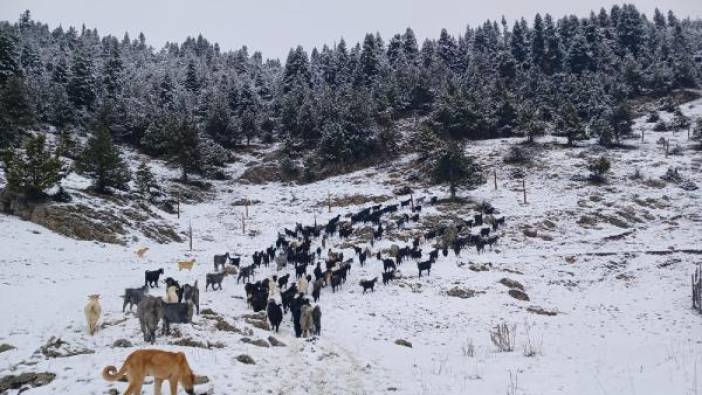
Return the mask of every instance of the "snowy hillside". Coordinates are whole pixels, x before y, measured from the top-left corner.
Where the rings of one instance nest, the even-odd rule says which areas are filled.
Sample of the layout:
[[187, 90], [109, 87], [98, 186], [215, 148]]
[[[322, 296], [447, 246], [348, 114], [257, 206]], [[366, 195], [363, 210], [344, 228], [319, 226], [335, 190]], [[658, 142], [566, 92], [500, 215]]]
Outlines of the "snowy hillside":
[[[2, 216], [0, 290], [1, 308], [0, 342], [15, 346], [0, 357], [1, 375], [46, 371], [57, 374], [54, 382], [27, 392], [34, 395], [59, 393], [104, 394], [112, 387], [124, 391], [125, 383], [107, 384], [98, 374], [105, 365], [120, 364], [129, 352], [145, 346], [135, 314], [121, 312], [123, 288], [141, 286], [144, 270], [161, 268], [182, 283], [199, 280], [202, 309], [210, 309], [236, 328], [236, 332], [218, 330], [213, 315], [196, 315], [193, 325], [177, 325], [183, 337], [214, 346], [209, 349], [169, 345], [180, 339], [160, 335], [154, 347], [183, 350], [197, 374], [207, 376], [210, 382], [197, 386], [196, 393], [357, 394], [395, 393], [412, 394], [461, 393], [492, 394], [695, 394], [702, 387], [697, 378], [702, 365], [700, 316], [690, 309], [689, 282], [695, 263], [701, 263], [702, 221], [699, 190], [689, 191], [660, 180], [670, 166], [678, 168], [681, 175], [700, 185], [702, 158], [682, 132], [655, 132], [640, 118], [633, 129], [646, 130], [645, 141], [627, 140], [633, 148], [607, 151], [614, 165], [607, 185], [596, 186], [572, 179], [575, 174], [587, 174], [585, 158], [601, 154], [590, 142], [569, 150], [554, 146], [547, 137], [526, 177], [528, 203], [524, 205], [520, 181], [509, 176], [515, 168], [503, 164], [502, 157], [516, 140], [488, 140], [470, 145], [468, 149], [486, 168], [497, 168], [497, 191], [492, 180], [466, 195], [475, 202], [488, 201], [507, 219], [497, 246], [479, 255], [474, 248], [440, 257], [429, 276], [419, 279], [413, 261], [401, 264], [402, 278], [362, 296], [359, 280], [381, 276], [382, 264], [372, 257], [363, 269], [355, 259], [349, 278], [340, 292], [321, 291], [322, 335], [311, 340], [295, 338], [288, 314], [277, 337], [286, 347], [262, 347], [241, 341], [242, 337], [266, 340], [271, 333], [254, 327], [242, 316], [248, 313], [243, 286], [226, 277], [222, 291], [203, 291], [205, 273], [212, 271], [212, 255], [227, 251], [242, 255], [247, 265], [253, 252], [270, 246], [281, 228], [324, 221], [368, 205], [326, 208], [326, 201], [357, 194], [395, 202], [407, 196], [393, 197], [399, 174], [410, 171], [411, 157], [386, 168], [367, 170], [303, 186], [277, 184], [243, 185], [233, 181], [216, 182], [217, 198], [201, 204], [184, 206], [181, 218], [165, 217], [183, 231], [192, 223], [195, 250], [188, 252], [188, 243], [152, 244], [143, 261], [133, 253], [138, 243], [122, 246], [72, 240], [12, 217]], [[88, 336], [82, 310], [88, 294], [101, 294], [104, 327], [95, 337]], [[501, 322], [516, 326], [515, 350], [497, 353], [489, 332]], [[52, 336], [61, 338], [69, 349], [89, 349], [95, 353], [50, 359], [37, 352]], [[422, 219], [438, 214], [472, 216], [473, 203], [458, 206], [424, 205]], [[522, 283], [530, 301], [514, 300], [500, 281], [503, 277]], [[445, 189], [415, 186], [415, 196], [445, 196]], [[680, 107], [690, 117], [702, 116], [702, 99]], [[666, 157], [658, 138], [670, 138], [670, 146], [682, 146], [682, 153]], [[198, 259], [193, 271], [177, 271], [176, 260], [186, 257]], [[231, 204], [247, 197], [252, 202], [242, 235], [242, 207]], [[446, 292], [455, 287], [476, 292], [471, 298], [450, 297]], [[386, 238], [374, 245], [373, 252], [406, 242]], [[400, 234], [418, 233], [422, 221], [408, 225]], [[243, 353], [252, 357], [256, 365], [242, 364], [235, 359]], [[112, 348], [117, 339], [128, 339], [134, 347]], [[273, 265], [256, 273], [256, 280], [275, 271]], [[411, 348], [395, 344], [397, 338], [411, 342]], [[634, 167], [640, 169], [640, 177], [632, 177]], [[151, 294], [164, 295], [163, 286]]]

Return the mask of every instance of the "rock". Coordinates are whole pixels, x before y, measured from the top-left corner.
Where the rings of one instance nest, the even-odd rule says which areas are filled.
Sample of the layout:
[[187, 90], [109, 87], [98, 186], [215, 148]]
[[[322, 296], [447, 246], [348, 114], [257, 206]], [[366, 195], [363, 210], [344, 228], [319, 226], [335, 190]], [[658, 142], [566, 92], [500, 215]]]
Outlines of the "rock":
[[47, 343], [34, 353], [40, 353], [47, 358], [60, 358], [86, 354], [92, 354], [96, 351], [84, 348], [71, 348], [69, 344], [61, 339], [52, 336], [47, 342]]
[[0, 344], [0, 353], [8, 351], [15, 349], [16, 349], [15, 347], [9, 344]]
[[237, 333], [241, 334], [241, 330], [240, 330], [233, 325], [229, 323], [223, 319], [219, 319], [215, 325], [215, 328], [220, 331], [230, 332]]
[[528, 228], [523, 230], [524, 235], [528, 237], [533, 237], [531, 238], [537, 237], [538, 233], [536, 229], [535, 229]]
[[468, 268], [472, 271], [477, 272], [489, 271], [492, 266], [492, 264], [491, 263], [483, 264], [470, 263]]
[[115, 348], [126, 348], [133, 347], [133, 345], [129, 340], [125, 339], [119, 339], [114, 342], [113, 341], [112, 347]]
[[245, 318], [245, 322], [259, 329], [269, 331], [270, 329], [268, 321], [263, 319], [255, 319]]
[[200, 341], [194, 340], [190, 338], [184, 338], [177, 341], [171, 342], [172, 345], [182, 346], [186, 347], [207, 348], [209, 348], [208, 345]]
[[556, 311], [551, 310], [547, 310], [539, 306], [529, 306], [526, 311], [536, 314], [550, 316], [554, 316], [558, 314], [558, 312]]
[[194, 384], [196, 385], [200, 385], [205, 384], [210, 382], [210, 378], [209, 380], [208, 376], [200, 376], [196, 375], [195, 377]]
[[404, 185], [406, 186], [399, 187], [394, 189], [393, 192], [394, 195], [408, 195], [413, 193], [412, 189], [408, 186]]
[[267, 348], [271, 346], [269, 344], [266, 340], [262, 339], [257, 339], [252, 341], [251, 340], [250, 344], [255, 345], [259, 347], [263, 347]]
[[213, 310], [209, 308], [202, 309], [200, 313], [203, 315], [208, 315], [219, 316], [219, 314], [214, 311]]
[[524, 286], [516, 280], [512, 280], [507, 278], [503, 278], [498, 282], [501, 284], [509, 288], [513, 289], [517, 289], [522, 291], [524, 290]]
[[236, 360], [244, 364], [253, 365], [255, 364], [255, 361], [249, 355], [245, 354], [242, 354], [238, 356], [237, 355]]
[[520, 290], [516, 289], [510, 289], [508, 293], [509, 293], [509, 295], [516, 299], [524, 301], [529, 301], [530, 299], [528, 295], [524, 292]]
[[28, 386], [32, 388], [40, 387], [49, 384], [54, 380], [56, 376], [54, 373], [46, 372], [37, 373], [33, 372], [25, 373], [17, 375], [10, 375], [0, 378], [0, 393], [5, 393], [5, 391], [12, 389], [16, 389], [27, 388], [24, 386]]
[[115, 389], [116, 388], [112, 388], [108, 390], [107, 394], [110, 395], [120, 395], [119, 390]]
[[456, 297], [465, 299], [470, 298], [476, 295], [476, 291], [470, 289], [466, 289], [458, 287], [454, 287], [447, 291], [447, 295], [452, 297]]
[[287, 345], [276, 338], [272, 336], [269, 336], [268, 339], [269, 343], [274, 347], [284, 347]]
[[412, 348], [412, 343], [406, 340], [402, 339], [396, 339], [394, 343], [398, 345], [410, 348]]

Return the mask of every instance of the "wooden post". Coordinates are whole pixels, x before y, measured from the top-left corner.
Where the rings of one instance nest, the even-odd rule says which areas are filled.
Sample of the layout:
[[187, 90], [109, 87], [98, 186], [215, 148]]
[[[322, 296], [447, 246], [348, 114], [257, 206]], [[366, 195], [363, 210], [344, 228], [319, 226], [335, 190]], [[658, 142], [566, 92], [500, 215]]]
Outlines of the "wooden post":
[[410, 199], [411, 211], [414, 211], [414, 207], [413, 194], [410, 194]]
[[179, 220], [180, 216], [180, 192], [178, 192], [177, 195], [177, 217]]
[[193, 247], [193, 237], [192, 224], [190, 219], [189, 224], [189, 249], [192, 253]]
[[245, 199], [245, 214], [246, 218], [249, 218], [249, 214], [248, 210], [249, 200], [247, 196]]
[[522, 179], [523, 192], [523, 196], [524, 204], [527, 204], [527, 195], [525, 183], [525, 178]]
[[687, 131], [687, 139], [689, 142], [690, 138], [690, 135], [691, 125], [689, 125]]
[[329, 191], [328, 194], [328, 212], [331, 213], [331, 199]]
[[644, 143], [644, 134], [645, 130], [643, 129], [641, 129], [641, 143]]
[[669, 139], [666, 139], [665, 142], [665, 158], [667, 158], [669, 153]]
[[316, 212], [314, 215], [314, 227], [317, 228], [317, 227]]
[[494, 174], [494, 189], [496, 190], [498, 189], [497, 184], [496, 169], [492, 169], [494, 170], [493, 176]]
[[242, 224], [242, 235], [245, 235], [246, 234], [245, 229], [245, 216], [243, 215], [241, 216]]

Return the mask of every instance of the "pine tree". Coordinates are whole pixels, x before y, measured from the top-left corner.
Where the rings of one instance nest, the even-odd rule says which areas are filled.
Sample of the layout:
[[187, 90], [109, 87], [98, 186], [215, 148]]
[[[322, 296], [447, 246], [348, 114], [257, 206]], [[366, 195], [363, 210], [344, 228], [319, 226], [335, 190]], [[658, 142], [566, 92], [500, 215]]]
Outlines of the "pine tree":
[[75, 52], [71, 69], [71, 75], [66, 88], [69, 100], [77, 107], [92, 110], [96, 98], [95, 85], [95, 81], [92, 61], [80, 50]]
[[674, 131], [677, 131], [687, 129], [690, 125], [690, 119], [682, 113], [681, 109], [679, 107], [675, 109], [673, 117], [672, 124]]
[[180, 116], [177, 120], [175, 129], [171, 131], [172, 135], [171, 145], [169, 153], [180, 168], [181, 172], [181, 180], [187, 181], [189, 175], [200, 170], [202, 159], [200, 149], [200, 137], [192, 116], [185, 116]]
[[583, 126], [579, 116], [575, 107], [572, 103], [565, 103], [560, 110], [558, 121], [558, 125], [562, 132], [567, 138], [567, 145], [572, 146], [575, 140], [581, 137], [583, 133]]
[[536, 14], [534, 21], [531, 38], [531, 59], [533, 64], [543, 70], [545, 66], [546, 43], [544, 33], [544, 27], [543, 20], [540, 14]]
[[615, 141], [619, 144], [624, 136], [631, 134], [633, 122], [631, 110], [626, 103], [621, 103], [615, 107], [608, 119], [612, 132]]
[[58, 184], [63, 177], [61, 161], [47, 146], [45, 137], [42, 133], [29, 138], [25, 143], [23, 151], [10, 149], [3, 152], [2, 159], [8, 190], [17, 193], [21, 193], [30, 198], [37, 198], [44, 195], [44, 191]]
[[137, 194], [140, 200], [145, 201], [151, 201], [152, 197], [151, 189], [155, 184], [155, 179], [153, 174], [150, 169], [149, 165], [145, 161], [141, 161], [135, 174], [135, 183]]
[[446, 146], [439, 152], [432, 169], [432, 178], [436, 183], [447, 184], [449, 188], [451, 199], [455, 200], [458, 189], [469, 185], [476, 181], [476, 169], [471, 159], [464, 154], [464, 147], [460, 144], [452, 144]]
[[20, 76], [21, 72], [18, 60], [19, 55], [17, 47], [17, 38], [6, 29], [0, 28], [0, 86], [4, 85], [10, 77]]
[[108, 193], [108, 188], [121, 189], [127, 189], [127, 184], [131, 177], [130, 173], [126, 164], [121, 157], [118, 147], [113, 144], [109, 129], [106, 125], [99, 125], [93, 134], [89, 139], [86, 146], [80, 155], [76, 164], [76, 169], [80, 172], [85, 174], [93, 178], [93, 186], [98, 193]]
[[33, 121], [33, 112], [29, 98], [26, 89], [24, 79], [14, 76], [7, 79], [4, 85], [0, 86], [0, 148], [4, 148], [14, 143], [17, 139], [23, 129], [32, 125]]
[[184, 85], [187, 90], [191, 92], [199, 92], [200, 85], [194, 60], [191, 59], [188, 64], [186, 73], [186, 77]]

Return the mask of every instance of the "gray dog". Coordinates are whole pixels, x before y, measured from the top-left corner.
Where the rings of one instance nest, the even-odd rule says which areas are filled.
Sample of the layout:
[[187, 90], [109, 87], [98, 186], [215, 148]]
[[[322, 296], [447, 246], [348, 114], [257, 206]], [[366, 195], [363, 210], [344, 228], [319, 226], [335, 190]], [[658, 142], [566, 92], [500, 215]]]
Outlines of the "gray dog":
[[197, 279], [192, 286], [188, 284], [183, 285], [183, 302], [191, 302], [195, 306], [197, 314], [199, 315], [199, 291]]
[[159, 323], [164, 316], [164, 311], [163, 302], [161, 298], [150, 296], [145, 296], [139, 303], [137, 306], [137, 314], [144, 337], [144, 341], [153, 344], [156, 338], [156, 333]]

